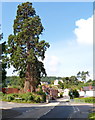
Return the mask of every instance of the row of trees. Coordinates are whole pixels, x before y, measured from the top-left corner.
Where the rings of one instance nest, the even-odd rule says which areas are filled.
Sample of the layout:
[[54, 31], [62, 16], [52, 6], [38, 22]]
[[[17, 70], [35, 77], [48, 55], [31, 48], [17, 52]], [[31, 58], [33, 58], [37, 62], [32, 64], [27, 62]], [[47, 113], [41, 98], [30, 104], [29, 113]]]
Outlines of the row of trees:
[[94, 84], [94, 83], [91, 79], [88, 81], [86, 81], [87, 76], [90, 76], [88, 71], [84, 72], [83, 70], [82, 72], [78, 72], [77, 75], [77, 76], [66, 77], [60, 78], [63, 80], [63, 84], [60, 80], [59, 83], [59, 87], [63, 89], [64, 88], [69, 88], [74, 87], [75, 89], [75, 87], [79, 89], [80, 88], [83, 86], [87, 86], [91, 84], [95, 85]]
[[[21, 79], [25, 79], [24, 83], [24, 91], [26, 92], [28, 88], [29, 90], [30, 88], [31, 92], [35, 92], [35, 90], [39, 83], [42, 76], [46, 76], [46, 72], [44, 66], [43, 61], [45, 57], [45, 53], [47, 49], [50, 46], [49, 43], [45, 42], [45, 40], [41, 40], [40, 42], [40, 37], [39, 37], [43, 32], [44, 28], [41, 22], [40, 16], [36, 15], [36, 10], [32, 7], [32, 3], [28, 2], [24, 3], [20, 4], [22, 5], [18, 5], [17, 14], [17, 15], [14, 21], [13, 28], [13, 33], [15, 34], [10, 34], [8, 38], [8, 42], [5, 44], [5, 47], [1, 47], [4, 48], [2, 54], [2, 60], [6, 66], [6, 62], [9, 69], [12, 65], [15, 69], [14, 72], [17, 71]], [[4, 71], [6, 67], [4, 65]], [[2, 67], [3, 69], [3, 65], [2, 63]], [[6, 50], [5, 48], [6, 47]]]
[[[65, 77], [61, 77], [49, 76], [45, 76], [47, 77], [42, 77], [41, 80], [43, 82], [48, 82], [50, 84], [54, 84], [54, 81], [57, 79], [59, 79], [58, 85], [59, 83], [59, 88], [63, 88], [62, 89], [66, 88], [70, 88], [72, 86], [76, 87], [74, 86], [76, 86], [80, 88], [83, 86], [87, 86], [91, 85], [95, 86], [95, 81], [92, 81], [90, 78], [88, 81], [84, 82], [85, 81], [80, 81], [77, 76]], [[6, 84], [7, 86], [22, 88], [24, 87], [24, 79], [23, 79], [18, 76], [10, 76], [6, 78]], [[63, 81], [60, 81], [61, 80]]]
[[87, 75], [88, 76], [90, 76], [88, 71], [84, 72], [85, 71], [80, 72], [80, 70], [77, 74], [77, 78], [79, 78], [83, 81], [86, 82]]

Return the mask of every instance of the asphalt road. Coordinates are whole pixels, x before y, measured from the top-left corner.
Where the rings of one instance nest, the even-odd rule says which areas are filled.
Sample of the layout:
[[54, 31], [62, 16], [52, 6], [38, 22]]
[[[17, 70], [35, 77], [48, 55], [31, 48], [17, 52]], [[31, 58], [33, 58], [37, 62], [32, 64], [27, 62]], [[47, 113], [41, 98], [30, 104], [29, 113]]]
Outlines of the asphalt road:
[[[31, 118], [29, 119], [33, 118], [33, 120], [34, 120], [35, 117], [35, 120], [48, 120], [48, 118], [52, 118], [60, 120], [59, 119], [59, 118], [62, 119], [60, 118], [64, 119], [63, 118], [67, 120], [71, 120], [73, 117], [73, 120], [77, 120], [79, 117], [79, 119], [81, 118], [85, 119], [88, 118], [89, 111], [93, 105], [89, 104], [76, 104], [72, 102], [67, 102], [63, 101], [66, 99], [62, 98], [57, 101], [52, 101], [52, 102], [48, 104], [44, 103], [38, 104], [29, 104], [21, 103], [17, 103], [1, 102], [3, 103], [2, 106], [4, 109], [3, 116], [4, 118], [8, 118], [12, 120], [16, 120], [17, 118], [21, 118], [25, 120], [25, 118]], [[16, 119], [13, 119], [14, 118]]]
[[59, 105], [59, 102], [44, 103], [34, 104], [22, 103], [18, 103], [6, 102], [2, 101], [2, 103], [0, 100], [0, 106], [2, 110], [3, 108], [2, 115], [3, 119], [7, 118], [8, 119], [12, 119], [13, 120], [14, 117], [15, 119], [16, 120], [18, 118], [24, 118], [22, 119], [29, 118], [37, 118], [41, 117], [44, 113], [48, 112], [49, 110], [54, 108], [58, 103]]
[[52, 118], [57, 119], [59, 120], [60, 119], [72, 120], [70, 119], [76, 120], [82, 118], [83, 119], [87, 119], [88, 118], [89, 110], [90, 110], [92, 106], [91, 105], [83, 104], [72, 104], [69, 102], [63, 102], [61, 101], [59, 105], [55, 106], [54, 109], [53, 109], [50, 111], [45, 115], [42, 116], [42, 118], [41, 116], [39, 120], [44, 120], [42, 119], [47, 120], [49, 119], [47, 118], [51, 118], [54, 119]]

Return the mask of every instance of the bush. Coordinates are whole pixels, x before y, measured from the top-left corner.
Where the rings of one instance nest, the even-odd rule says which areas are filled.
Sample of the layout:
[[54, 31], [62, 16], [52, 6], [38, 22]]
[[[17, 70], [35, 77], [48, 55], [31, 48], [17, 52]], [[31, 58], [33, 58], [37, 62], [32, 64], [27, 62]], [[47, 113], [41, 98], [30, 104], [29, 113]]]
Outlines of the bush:
[[45, 92], [42, 96], [42, 102], [46, 102], [46, 95]]
[[73, 91], [74, 98], [78, 98], [79, 97], [79, 93], [76, 89], [74, 90]]
[[41, 101], [41, 100], [40, 96], [35, 96], [34, 100], [36, 103], [40, 103]]
[[68, 95], [70, 96], [70, 99], [73, 99], [73, 90], [70, 90]]
[[15, 99], [13, 98], [15, 97], [10, 96], [8, 96], [7, 99], [9, 102]]
[[95, 103], [95, 98], [93, 97], [86, 97], [88, 98], [84, 98], [86, 103]]
[[88, 115], [89, 120], [95, 120], [95, 111], [94, 113], [90, 113], [89, 116]]
[[14, 94], [6, 94], [8, 95], [4, 95], [4, 99], [5, 99], [9, 102], [15, 99], [13, 95]]
[[4, 95], [4, 93], [2, 92], [0, 92], [0, 99], [1, 101]]
[[70, 99], [77, 98], [79, 97], [79, 93], [76, 89], [74, 90], [70, 90], [69, 93]]
[[37, 102], [35, 103], [45, 102], [46, 100], [46, 96], [44, 92], [43, 93], [42, 95], [38, 95], [33, 93], [29, 93], [19, 94], [16, 93], [12, 94], [3, 94], [2, 100], [5, 101], [12, 102], [10, 101], [15, 102], [19, 102], [22, 103], [20, 102], [24, 103], [27, 102], [25, 103]]
[[93, 97], [88, 97], [86, 98], [78, 98], [73, 101], [78, 102], [92, 103], [95, 103], [95, 98]]
[[41, 90], [36, 92], [38, 95], [43, 95], [45, 93]]
[[34, 97], [32, 93], [27, 93], [23, 94], [19, 94], [19, 96], [18, 97], [23, 99], [21, 100], [27, 101], [25, 102], [30, 101], [31, 101], [35, 98]]
[[61, 99], [63, 96], [63, 92], [61, 92], [60, 95]]
[[46, 96], [45, 91], [44, 93], [42, 90], [35, 92], [38, 94], [36, 95], [41, 95], [42, 99], [41, 101], [44, 102], [46, 102]]

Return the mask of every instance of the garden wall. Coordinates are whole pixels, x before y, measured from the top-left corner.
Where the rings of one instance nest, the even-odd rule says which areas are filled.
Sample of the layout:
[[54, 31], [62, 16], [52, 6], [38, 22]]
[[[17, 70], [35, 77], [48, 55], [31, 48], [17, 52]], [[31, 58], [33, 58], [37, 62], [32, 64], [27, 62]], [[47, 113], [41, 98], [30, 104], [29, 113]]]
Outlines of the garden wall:
[[2, 92], [7, 94], [14, 93], [19, 93], [19, 89], [15, 88], [2, 88]]

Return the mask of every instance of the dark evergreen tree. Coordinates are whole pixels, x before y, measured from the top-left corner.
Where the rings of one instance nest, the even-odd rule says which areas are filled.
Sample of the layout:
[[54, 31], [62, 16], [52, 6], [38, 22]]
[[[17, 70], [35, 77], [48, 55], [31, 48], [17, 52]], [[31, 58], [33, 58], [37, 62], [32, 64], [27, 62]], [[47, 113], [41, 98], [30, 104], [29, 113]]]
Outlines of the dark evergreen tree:
[[32, 3], [28, 2], [24, 3], [20, 4], [22, 5], [18, 5], [17, 15], [15, 20], [14, 21], [13, 30], [14, 28], [14, 34], [9, 35], [8, 40], [8, 54], [10, 54], [10, 56], [8, 59], [9, 65], [12, 65], [15, 69], [15, 71], [18, 71], [20, 77], [23, 78], [25, 77], [25, 82], [24, 89], [26, 92], [29, 88], [31, 91], [31, 92], [35, 91], [35, 89], [40, 82], [41, 77], [44, 75], [46, 75], [46, 72], [42, 60], [44, 60], [45, 56], [45, 52], [49, 47], [49, 43], [46, 43], [45, 40], [40, 41], [39, 39], [39, 35], [41, 35], [44, 29], [42, 25], [40, 17], [37, 15], [36, 14], [35, 10], [32, 6]]
[[[4, 42], [0, 44], [0, 83], [2, 83], [2, 87], [6, 87], [6, 75], [7, 71], [6, 73], [7, 64], [5, 60], [4, 61], [6, 54], [5, 56], [6, 46], [6, 42]], [[4, 33], [0, 34], [0, 40], [4, 39], [3, 38], [3, 34]]]

